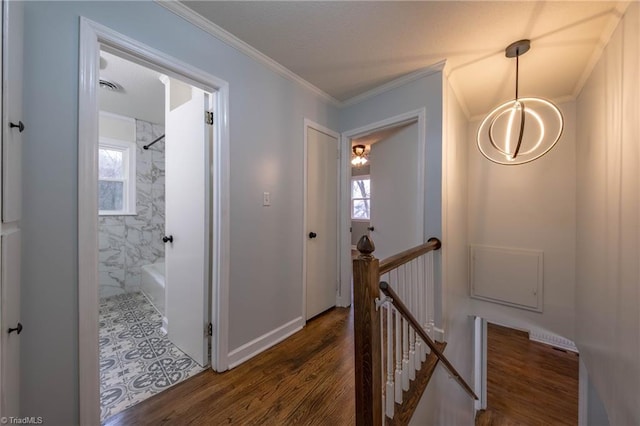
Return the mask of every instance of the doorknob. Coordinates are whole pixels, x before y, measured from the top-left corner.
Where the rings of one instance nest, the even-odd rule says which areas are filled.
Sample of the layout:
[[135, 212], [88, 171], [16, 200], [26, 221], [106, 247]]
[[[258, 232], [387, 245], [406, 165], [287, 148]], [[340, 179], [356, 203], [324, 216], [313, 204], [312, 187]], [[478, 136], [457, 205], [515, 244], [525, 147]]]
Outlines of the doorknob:
[[15, 331], [16, 331], [18, 335], [20, 334], [23, 328], [22, 324], [19, 322], [15, 328], [10, 328], [8, 329], [8, 333], [10, 334]]
[[376, 229], [372, 226], [370, 226], [366, 228], [370, 231], [374, 231]]
[[316, 238], [317, 236], [318, 235], [314, 232], [310, 232], [309, 235], [308, 235], [310, 239]]
[[21, 133], [24, 131], [25, 127], [22, 121], [18, 121], [20, 122], [17, 124], [10, 122], [9, 125], [10, 128], [18, 128], [19, 132]]
[[170, 236], [164, 236], [162, 239], [163, 242], [165, 243], [169, 242], [173, 243], [173, 236], [169, 235]]

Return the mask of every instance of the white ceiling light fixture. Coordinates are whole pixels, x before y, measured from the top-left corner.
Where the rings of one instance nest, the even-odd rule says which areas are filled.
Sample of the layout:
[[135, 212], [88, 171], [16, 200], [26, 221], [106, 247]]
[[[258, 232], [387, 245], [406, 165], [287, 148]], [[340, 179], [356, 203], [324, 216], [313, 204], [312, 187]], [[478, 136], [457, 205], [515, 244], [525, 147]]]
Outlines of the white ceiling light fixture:
[[366, 145], [359, 144], [352, 147], [353, 154], [351, 164], [357, 167], [360, 167], [366, 164], [368, 160], [365, 153], [366, 149]]
[[562, 133], [564, 124], [563, 116], [557, 106], [543, 98], [529, 97], [522, 98], [518, 97], [519, 57], [530, 49], [530, 40], [520, 40], [508, 46], [505, 50], [506, 57], [511, 58], [516, 57], [516, 76], [515, 99], [502, 104], [489, 113], [480, 125], [477, 136], [477, 144], [480, 151], [486, 158], [495, 163], [506, 165], [518, 165], [533, 161], [541, 157], [551, 150], [558, 141]]

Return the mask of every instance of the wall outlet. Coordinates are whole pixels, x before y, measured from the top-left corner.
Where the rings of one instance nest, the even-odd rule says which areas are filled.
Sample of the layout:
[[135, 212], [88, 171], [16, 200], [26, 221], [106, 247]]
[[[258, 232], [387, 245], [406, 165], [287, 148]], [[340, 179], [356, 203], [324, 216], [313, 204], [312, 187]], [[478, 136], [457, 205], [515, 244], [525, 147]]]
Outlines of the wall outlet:
[[268, 192], [264, 192], [263, 195], [263, 206], [269, 206], [271, 205], [270, 198], [270, 193]]

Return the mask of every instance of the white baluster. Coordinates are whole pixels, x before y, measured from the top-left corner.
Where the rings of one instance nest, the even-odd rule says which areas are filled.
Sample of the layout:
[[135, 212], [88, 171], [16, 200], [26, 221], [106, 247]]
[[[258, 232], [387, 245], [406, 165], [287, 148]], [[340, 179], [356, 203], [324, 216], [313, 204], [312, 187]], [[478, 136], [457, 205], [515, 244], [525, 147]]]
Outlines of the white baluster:
[[[409, 388], [409, 326], [406, 320], [402, 317], [402, 349], [403, 353], [402, 360], [402, 389], [406, 392]], [[399, 295], [402, 300], [407, 300], [406, 270], [405, 265], [401, 265], [398, 276], [401, 293]]]
[[429, 337], [434, 338], [434, 325], [435, 307], [434, 303], [435, 299], [435, 282], [434, 259], [434, 252], [432, 251], [428, 253], [428, 272], [429, 282], [427, 299], [429, 310], [428, 308], [429, 314], [427, 328]]
[[[411, 302], [412, 307], [411, 311], [414, 316], [419, 312], [420, 299], [419, 298], [421, 282], [419, 275], [418, 276], [417, 260], [415, 259], [410, 262], [410, 266], [412, 273], [412, 289], [413, 296]], [[421, 342], [418, 334], [414, 330], [414, 366], [415, 370], [420, 370], [421, 366], [421, 355], [422, 351]]]
[[[423, 255], [416, 259], [417, 266], [419, 281], [418, 279], [419, 285], [418, 310], [419, 315], [417, 319], [418, 319], [418, 323], [422, 325], [426, 316], [426, 307], [425, 300], [426, 288], [426, 284], [423, 259], [424, 255]], [[420, 359], [423, 363], [426, 359], [427, 350], [427, 346], [425, 342], [420, 337]]]
[[[395, 317], [395, 402], [402, 403], [403, 398], [402, 379], [403, 375], [402, 374], [402, 318], [398, 311], [394, 309]], [[396, 278], [397, 276], [397, 269], [396, 271]]]
[[393, 347], [394, 342], [393, 337], [392, 306], [388, 301], [386, 304], [387, 317], [386, 326], [386, 340], [387, 347], [386, 364], [387, 375], [385, 397], [386, 395], [386, 413], [389, 418], [393, 418], [394, 416], [395, 393], [394, 382], [394, 365], [393, 358], [394, 354]]
[[[415, 332], [412, 326], [409, 331], [409, 376], [410, 380], [415, 380]], [[414, 276], [412, 268], [410, 262], [406, 268], [407, 278], [407, 283], [408, 297], [403, 299], [408, 301], [407, 305], [411, 311], [412, 300], [415, 296], [414, 280]]]
[[[428, 323], [428, 319], [430, 315], [429, 301], [430, 299], [429, 291], [430, 283], [430, 270], [428, 264], [428, 258], [429, 254], [427, 253], [421, 257], [421, 262], [423, 270], [424, 286], [424, 294], [422, 300], [423, 305], [424, 303], [424, 316], [421, 323], [424, 330], [430, 337], [432, 337], [429, 331]], [[429, 347], [425, 343], [425, 354], [429, 354], [431, 352]]]

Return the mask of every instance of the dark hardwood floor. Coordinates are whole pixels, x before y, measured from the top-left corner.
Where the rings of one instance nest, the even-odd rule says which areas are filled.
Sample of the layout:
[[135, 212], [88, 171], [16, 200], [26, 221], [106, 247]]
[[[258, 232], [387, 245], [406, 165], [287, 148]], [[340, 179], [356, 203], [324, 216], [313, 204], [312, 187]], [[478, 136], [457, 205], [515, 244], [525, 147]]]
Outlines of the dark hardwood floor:
[[487, 410], [476, 417], [476, 426], [527, 425], [578, 425], [578, 354], [558, 350], [546, 345], [529, 340], [527, 333], [492, 324], [488, 324], [487, 371]]
[[220, 425], [224, 424], [245, 425], [267, 424], [272, 425], [351, 425], [355, 423], [353, 338], [353, 311], [348, 308], [335, 308], [308, 322], [305, 328], [283, 342], [232, 370], [219, 374], [208, 370], [108, 419], [105, 425]]

